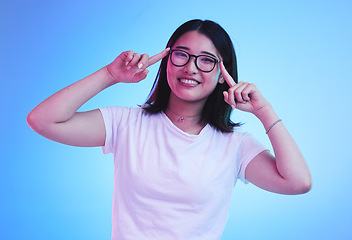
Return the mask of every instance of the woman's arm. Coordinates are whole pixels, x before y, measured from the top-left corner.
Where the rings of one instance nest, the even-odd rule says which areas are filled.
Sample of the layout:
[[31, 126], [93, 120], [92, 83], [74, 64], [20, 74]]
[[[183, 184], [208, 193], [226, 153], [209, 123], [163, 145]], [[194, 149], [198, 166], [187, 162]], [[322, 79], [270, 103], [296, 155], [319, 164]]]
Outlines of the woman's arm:
[[27, 117], [28, 124], [33, 130], [47, 138], [59, 142], [70, 145], [79, 146], [103, 146], [105, 141], [105, 128], [102, 116], [98, 109], [86, 112], [76, 112], [84, 103], [106, 88], [120, 82], [130, 83], [131, 82], [138, 82], [146, 78], [148, 71], [146, 68], [155, 63], [167, 55], [169, 49], [165, 49], [164, 51], [150, 58], [146, 54], [140, 55], [129, 51], [121, 53], [112, 63], [89, 76], [63, 89], [49, 97], [32, 110]]
[[87, 112], [76, 112], [84, 103], [104, 89], [112, 85], [113, 82], [107, 71], [106, 66], [91, 75], [63, 89], [49, 97], [32, 110], [27, 117], [27, 123], [36, 132], [49, 139], [69, 145], [80, 146], [102, 146], [105, 141], [105, 129], [102, 117], [99, 110], [95, 110]]
[[262, 123], [266, 130], [270, 129], [267, 133], [273, 148], [275, 157], [267, 151], [258, 154], [248, 165], [246, 169], [246, 179], [255, 185], [269, 191], [285, 194], [301, 194], [309, 191], [311, 187], [311, 175], [303, 157], [297, 145], [285, 127], [282, 122], [277, 122], [279, 119], [272, 107], [260, 93], [254, 84], [242, 82], [236, 84], [226, 70], [221, 61], [220, 66], [222, 74], [229, 85], [230, 89], [224, 93], [224, 100], [234, 108], [253, 113]]
[[[246, 179], [248, 180], [257, 186], [269, 191], [285, 194], [300, 194], [308, 192], [311, 187], [311, 176], [307, 165], [298, 147], [282, 122], [278, 122], [267, 133], [274, 151], [275, 158], [267, 151], [263, 152], [254, 158], [248, 165], [246, 169]], [[270, 105], [266, 105], [266, 106], [254, 113], [262, 123], [265, 129], [269, 129], [279, 119]]]

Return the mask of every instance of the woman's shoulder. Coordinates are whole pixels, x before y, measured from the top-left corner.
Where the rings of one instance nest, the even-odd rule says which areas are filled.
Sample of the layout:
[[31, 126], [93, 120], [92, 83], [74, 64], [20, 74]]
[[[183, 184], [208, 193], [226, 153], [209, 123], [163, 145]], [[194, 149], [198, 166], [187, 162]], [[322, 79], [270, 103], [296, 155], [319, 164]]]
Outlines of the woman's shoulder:
[[108, 116], [126, 119], [133, 120], [133, 119], [138, 120], [136, 119], [143, 120], [161, 117], [160, 116], [160, 112], [159, 114], [154, 114], [150, 113], [144, 109], [143, 110], [143, 106], [105, 106], [107, 107], [103, 107], [99, 108], [103, 115]]
[[143, 112], [143, 109], [141, 107], [125, 106], [106, 106], [104, 107], [98, 108], [103, 111], [108, 111], [112, 113], [138, 113]]
[[233, 143], [239, 143], [245, 141], [249, 139], [255, 139], [255, 136], [251, 133], [244, 130], [240, 127], [234, 127], [232, 132], [222, 132], [213, 128], [213, 132], [220, 138], [226, 139], [226, 141], [229, 141]]
[[213, 132], [217, 134], [222, 135], [225, 137], [231, 138], [232, 137], [238, 137], [243, 136], [247, 134], [249, 134], [243, 130], [240, 126], [236, 127], [233, 128], [232, 131], [228, 132], [225, 132], [215, 128], [216, 127], [210, 126], [212, 128]]

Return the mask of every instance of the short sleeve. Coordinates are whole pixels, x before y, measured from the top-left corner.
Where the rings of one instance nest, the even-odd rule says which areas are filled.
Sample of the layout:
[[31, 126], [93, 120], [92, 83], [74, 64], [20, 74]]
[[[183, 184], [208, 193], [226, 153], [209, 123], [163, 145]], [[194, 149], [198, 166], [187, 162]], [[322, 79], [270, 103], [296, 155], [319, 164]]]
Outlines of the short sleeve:
[[113, 153], [115, 148], [116, 142], [117, 142], [118, 132], [121, 127], [123, 123], [124, 116], [126, 115], [125, 113], [128, 108], [122, 107], [104, 107], [99, 109], [103, 117], [104, 122], [105, 126], [106, 134], [105, 144], [102, 148], [104, 154]]
[[248, 184], [248, 182], [245, 178], [245, 172], [246, 168], [252, 159], [258, 155], [260, 153], [266, 150], [267, 150], [252, 134], [246, 133], [245, 134], [242, 140], [237, 154], [238, 164], [238, 179], [239, 179], [246, 184]]

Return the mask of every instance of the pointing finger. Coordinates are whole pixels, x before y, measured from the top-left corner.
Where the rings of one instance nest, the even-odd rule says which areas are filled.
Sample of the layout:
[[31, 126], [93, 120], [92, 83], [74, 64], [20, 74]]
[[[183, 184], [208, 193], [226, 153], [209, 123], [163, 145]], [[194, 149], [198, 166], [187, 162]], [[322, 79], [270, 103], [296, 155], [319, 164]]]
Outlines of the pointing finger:
[[231, 87], [237, 84], [235, 82], [229, 73], [227, 71], [224, 65], [223, 66], [223, 61], [221, 61], [219, 62], [220, 66], [220, 70], [225, 80], [228, 84]]
[[169, 52], [170, 48], [167, 48], [165, 49], [161, 52], [149, 58], [147, 66], [148, 67], [154, 64], [159, 61], [166, 56], [167, 56], [167, 55]]

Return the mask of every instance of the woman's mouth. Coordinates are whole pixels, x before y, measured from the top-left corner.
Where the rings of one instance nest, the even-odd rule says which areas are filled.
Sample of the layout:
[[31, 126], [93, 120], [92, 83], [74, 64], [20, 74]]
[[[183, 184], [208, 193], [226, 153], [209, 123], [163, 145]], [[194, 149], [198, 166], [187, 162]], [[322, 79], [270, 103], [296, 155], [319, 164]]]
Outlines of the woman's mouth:
[[179, 78], [178, 80], [182, 83], [186, 85], [192, 85], [192, 86], [200, 84], [201, 83], [193, 79]]

